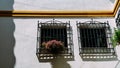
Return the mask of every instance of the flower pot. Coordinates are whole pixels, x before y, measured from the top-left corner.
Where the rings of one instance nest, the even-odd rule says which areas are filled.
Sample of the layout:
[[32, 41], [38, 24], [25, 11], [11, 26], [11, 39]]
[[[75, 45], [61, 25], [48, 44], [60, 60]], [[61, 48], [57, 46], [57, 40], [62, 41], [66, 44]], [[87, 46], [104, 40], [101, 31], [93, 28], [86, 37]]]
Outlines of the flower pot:
[[63, 52], [63, 46], [53, 45], [52, 45], [48, 48], [50, 49], [47, 49], [50, 53], [55, 54], [59, 54], [62, 50]]

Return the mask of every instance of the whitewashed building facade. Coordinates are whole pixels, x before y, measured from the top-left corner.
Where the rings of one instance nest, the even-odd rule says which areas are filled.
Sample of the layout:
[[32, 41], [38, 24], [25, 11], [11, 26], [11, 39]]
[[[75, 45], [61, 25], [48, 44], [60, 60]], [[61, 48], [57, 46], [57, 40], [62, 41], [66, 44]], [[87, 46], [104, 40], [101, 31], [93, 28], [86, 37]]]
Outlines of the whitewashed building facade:
[[[80, 16], [74, 17], [76, 16], [71, 17], [63, 16], [64, 17], [54, 16], [47, 16], [49, 17], [44, 16], [40, 16], [40, 17], [36, 15], [34, 16], [23, 16], [25, 15], [21, 16], [8, 15], [11, 13], [5, 14], [9, 16], [6, 16], [2, 15], [1, 12], [3, 13], [7, 11], [13, 11], [13, 13], [19, 11], [26, 13], [26, 11], [30, 11], [30, 12], [34, 11], [39, 12], [40, 10], [47, 11], [55, 10], [60, 11], [64, 10], [67, 11], [76, 10], [80, 10], [80, 12], [85, 11], [103, 11], [105, 10], [112, 11], [117, 1], [118, 0], [66, 0], [15, 0], [0, 0], [0, 51], [0, 68], [115, 68], [115, 67], [119, 68], [120, 64], [117, 65], [118, 61], [116, 54], [116, 53], [113, 47], [110, 38], [111, 40], [112, 33], [115, 31], [112, 29], [116, 28], [116, 19], [118, 14], [118, 10], [115, 16], [114, 17], [100, 16]], [[42, 49], [40, 46], [42, 42], [50, 40], [51, 39], [55, 39], [64, 41], [66, 45], [65, 47], [67, 48], [65, 52], [63, 52], [63, 54], [56, 57], [50, 54], [47, 54], [41, 51]], [[61, 28], [64, 27], [66, 28]]]

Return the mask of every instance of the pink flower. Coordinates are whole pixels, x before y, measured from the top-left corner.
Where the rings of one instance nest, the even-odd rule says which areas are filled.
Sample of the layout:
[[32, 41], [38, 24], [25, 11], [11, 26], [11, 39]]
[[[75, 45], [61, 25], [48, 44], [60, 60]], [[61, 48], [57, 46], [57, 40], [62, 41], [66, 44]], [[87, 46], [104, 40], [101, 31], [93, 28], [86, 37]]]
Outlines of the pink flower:
[[51, 40], [47, 42], [43, 42], [42, 44], [42, 46], [43, 44], [46, 49], [51, 49], [52, 47], [56, 47], [60, 48], [64, 46], [64, 43], [60, 41], [55, 40]]

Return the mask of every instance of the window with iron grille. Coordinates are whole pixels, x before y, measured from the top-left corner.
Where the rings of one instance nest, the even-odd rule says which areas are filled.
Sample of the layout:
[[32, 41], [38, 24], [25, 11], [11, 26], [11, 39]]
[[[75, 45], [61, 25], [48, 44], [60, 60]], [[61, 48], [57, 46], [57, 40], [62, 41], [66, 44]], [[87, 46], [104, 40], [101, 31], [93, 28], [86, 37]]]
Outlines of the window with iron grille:
[[99, 58], [103, 56], [103, 53], [106, 57], [106, 53], [109, 57], [110, 56], [116, 57], [112, 55], [115, 55], [115, 52], [113, 47], [111, 43], [111, 32], [110, 28], [109, 23], [104, 23], [96, 21], [88, 21], [83, 23], [77, 22], [78, 34], [78, 38], [79, 46], [80, 54], [82, 57], [84, 56], [88, 56], [83, 58], [93, 58], [93, 57], [96, 58], [94, 57], [99, 56]]
[[116, 19], [116, 25], [120, 30], [120, 11], [119, 9], [118, 15]]
[[41, 29], [41, 42], [49, 41], [50, 40], [54, 40], [63, 41], [64, 42], [64, 46], [67, 47], [67, 31], [65, 26], [53, 26], [49, 27], [44, 25], [44, 27], [42, 24]]
[[37, 36], [38, 37], [37, 40], [37, 49], [36, 53], [39, 58], [41, 58], [48, 57], [50, 59], [49, 57], [52, 57], [53, 55], [47, 51], [46, 50], [46, 49], [42, 47], [42, 42], [46, 42], [52, 40], [56, 40], [64, 42], [64, 47], [65, 47], [64, 51], [61, 52], [60, 55], [68, 55], [66, 56], [71, 55], [73, 55], [73, 48], [72, 33], [72, 29], [70, 25], [70, 22], [66, 22], [66, 23], [59, 21], [52, 19], [54, 20], [43, 22], [38, 23]]

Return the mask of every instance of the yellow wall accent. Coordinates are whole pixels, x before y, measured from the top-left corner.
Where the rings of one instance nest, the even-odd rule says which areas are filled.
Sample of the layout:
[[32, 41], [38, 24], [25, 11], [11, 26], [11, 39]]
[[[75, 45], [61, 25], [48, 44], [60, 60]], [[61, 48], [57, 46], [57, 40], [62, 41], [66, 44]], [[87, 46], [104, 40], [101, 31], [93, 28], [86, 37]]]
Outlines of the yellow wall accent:
[[43, 10], [39, 11], [41, 10], [37, 11], [30, 11], [26, 10], [22, 11], [20, 10], [6, 11], [0, 11], [0, 17], [115, 17], [116, 14], [118, 10], [120, 4], [120, 0], [117, 0], [116, 4], [115, 5], [113, 10], [111, 11], [104, 10], [100, 11], [87, 11], [77, 10], [73, 10], [65, 11], [67, 10], [63, 11], [65, 10], [59, 10], [53, 11], [55, 10], [45, 11]]

